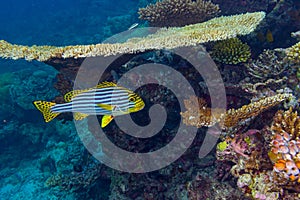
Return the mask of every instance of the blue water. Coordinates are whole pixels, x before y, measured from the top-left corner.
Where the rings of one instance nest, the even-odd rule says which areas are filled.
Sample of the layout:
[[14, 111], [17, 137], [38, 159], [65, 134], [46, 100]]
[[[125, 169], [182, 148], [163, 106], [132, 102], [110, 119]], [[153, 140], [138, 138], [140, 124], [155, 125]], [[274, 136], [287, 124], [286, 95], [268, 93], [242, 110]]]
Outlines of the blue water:
[[[35, 0], [19, 1], [14, 0], [12, 1], [2, 2], [0, 10], [0, 21], [2, 25], [0, 31], [1, 38], [14, 43], [29, 45], [35, 44], [54, 45], [83, 44], [101, 42], [104, 30], [103, 30], [107, 22], [108, 18], [133, 14], [137, 8], [137, 1], [130, 1], [122, 0], [118, 1], [119, 7], [115, 6], [115, 1], [95, 0], [89, 1], [85, 0], [65, 1], [57, 1], [53, 0], [49, 1], [44, 0], [40, 1]], [[127, 23], [130, 25], [138, 19], [133, 15]]]

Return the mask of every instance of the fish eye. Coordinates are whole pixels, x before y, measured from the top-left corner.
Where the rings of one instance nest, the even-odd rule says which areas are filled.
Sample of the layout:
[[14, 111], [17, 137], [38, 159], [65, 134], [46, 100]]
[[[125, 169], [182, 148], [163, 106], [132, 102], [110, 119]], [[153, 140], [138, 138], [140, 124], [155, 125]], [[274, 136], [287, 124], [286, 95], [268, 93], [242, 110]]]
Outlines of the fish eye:
[[129, 96], [129, 101], [134, 102], [135, 101], [135, 97], [131, 96], [130, 98]]

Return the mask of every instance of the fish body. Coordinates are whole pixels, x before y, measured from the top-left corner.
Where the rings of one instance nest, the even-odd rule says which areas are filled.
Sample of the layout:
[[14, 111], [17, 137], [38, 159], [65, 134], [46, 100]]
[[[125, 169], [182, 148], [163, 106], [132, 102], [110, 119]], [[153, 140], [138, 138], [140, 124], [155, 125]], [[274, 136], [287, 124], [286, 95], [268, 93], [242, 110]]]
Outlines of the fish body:
[[144, 103], [142, 99], [134, 92], [123, 87], [118, 86], [114, 83], [110, 82], [103, 82], [95, 87], [83, 90], [75, 90], [65, 94], [64, 98], [67, 103], [57, 104], [52, 102], [42, 101], [34, 101], [33, 103], [37, 109], [41, 111], [44, 117], [45, 122], [49, 122], [61, 113], [68, 112], [73, 112], [75, 120], [81, 120], [90, 115], [103, 115], [101, 126], [104, 127], [116, 116], [127, 114], [138, 111], [144, 108]]
[[273, 34], [272, 34], [271, 30], [268, 29], [266, 34], [266, 38], [267, 42], [271, 43], [274, 42]]

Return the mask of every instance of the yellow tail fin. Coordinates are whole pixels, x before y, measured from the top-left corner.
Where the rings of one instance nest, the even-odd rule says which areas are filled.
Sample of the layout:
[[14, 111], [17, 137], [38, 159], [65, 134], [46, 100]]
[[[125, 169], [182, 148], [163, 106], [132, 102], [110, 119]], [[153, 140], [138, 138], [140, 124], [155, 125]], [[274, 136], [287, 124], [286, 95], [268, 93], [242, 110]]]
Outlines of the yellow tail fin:
[[55, 113], [50, 110], [50, 108], [56, 104], [56, 103], [44, 101], [34, 101], [33, 103], [35, 106], [43, 115], [45, 122], [49, 122], [53, 119], [61, 113]]

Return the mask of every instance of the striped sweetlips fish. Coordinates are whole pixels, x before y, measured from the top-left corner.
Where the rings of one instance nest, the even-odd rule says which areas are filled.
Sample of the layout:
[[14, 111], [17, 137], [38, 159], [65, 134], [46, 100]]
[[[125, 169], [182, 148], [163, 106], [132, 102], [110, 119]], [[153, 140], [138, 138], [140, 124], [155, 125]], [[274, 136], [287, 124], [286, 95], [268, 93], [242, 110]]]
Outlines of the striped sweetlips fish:
[[123, 87], [118, 86], [112, 82], [103, 82], [92, 88], [81, 90], [74, 90], [69, 92], [64, 95], [64, 99], [66, 103], [61, 104], [57, 104], [53, 102], [42, 101], [38, 100], [33, 102], [35, 106], [43, 115], [45, 122], [49, 122], [61, 113], [66, 112], [74, 112], [74, 120], [81, 120], [85, 118], [90, 115], [104, 115], [101, 123], [101, 127], [107, 126], [112, 120], [115, 116], [127, 114], [139, 111], [143, 109], [145, 105], [141, 97], [132, 91]]

